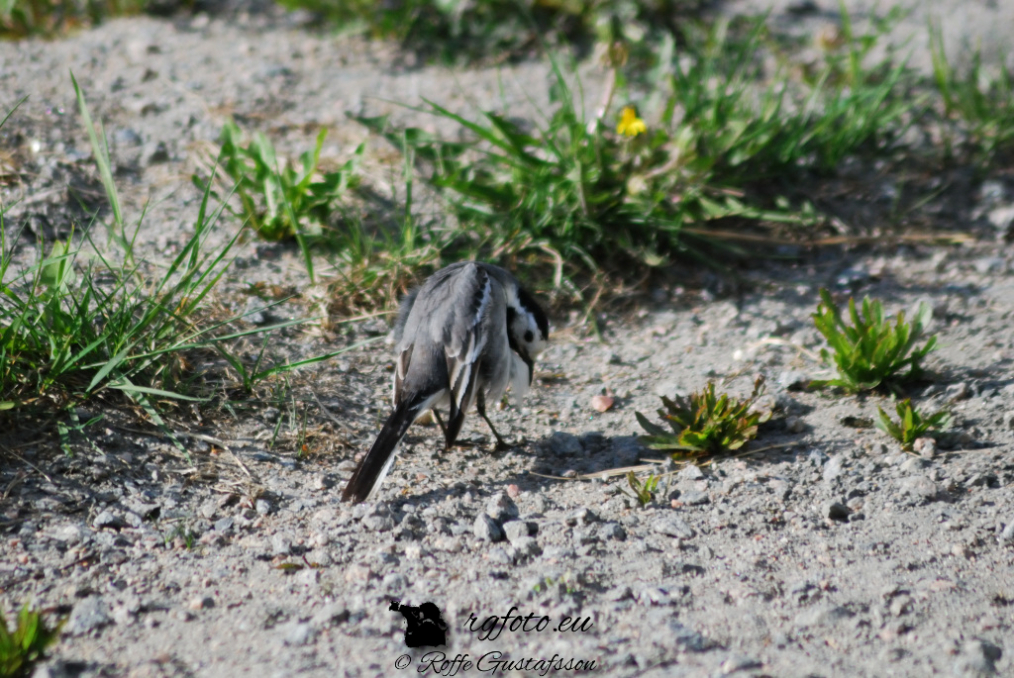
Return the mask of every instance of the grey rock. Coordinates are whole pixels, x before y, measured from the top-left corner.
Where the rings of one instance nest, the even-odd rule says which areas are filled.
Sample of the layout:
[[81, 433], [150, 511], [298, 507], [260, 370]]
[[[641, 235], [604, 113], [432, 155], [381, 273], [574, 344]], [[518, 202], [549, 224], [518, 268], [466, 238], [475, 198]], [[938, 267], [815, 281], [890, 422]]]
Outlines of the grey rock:
[[822, 510], [823, 516], [832, 520], [837, 520], [842, 521], [847, 520], [851, 512], [847, 505], [837, 501], [829, 501], [824, 504]]
[[707, 651], [716, 645], [713, 641], [699, 633], [683, 625], [675, 619], [668, 619], [665, 629], [673, 635], [667, 639], [669, 645], [674, 647], [679, 651], [699, 653]]
[[688, 506], [698, 506], [710, 503], [710, 496], [705, 492], [694, 490], [688, 490], [690, 491], [682, 492], [679, 496], [679, 501]]
[[603, 524], [600, 527], [597, 534], [598, 538], [604, 541], [611, 540], [624, 541], [627, 537], [627, 531], [618, 523], [610, 521]]
[[672, 514], [666, 514], [653, 521], [652, 528], [655, 532], [669, 536], [687, 539], [692, 538], [695, 534], [692, 528], [681, 518]]
[[737, 654], [733, 654], [722, 663], [721, 670], [723, 675], [728, 675], [739, 672], [760, 668], [762, 667], [762, 663], [748, 656]]
[[588, 525], [598, 521], [599, 517], [591, 510], [583, 506], [567, 516], [566, 521], [567, 525], [571, 526], [582, 525]]
[[226, 517], [215, 521], [213, 526], [215, 531], [220, 533], [223, 535], [229, 535], [235, 531], [235, 519], [231, 517]]
[[153, 518], [158, 512], [159, 514], [161, 508], [159, 504], [151, 503], [133, 503], [129, 505], [130, 509], [145, 519]]
[[816, 605], [801, 612], [794, 618], [794, 626], [798, 629], [803, 629], [815, 627], [820, 627], [833, 626], [846, 619], [853, 617], [854, 613], [843, 607], [831, 604], [824, 604], [822, 605]]
[[925, 437], [914, 440], [913, 450], [926, 460], [932, 459], [936, 456], [937, 448], [937, 444], [935, 439], [930, 437]]
[[643, 605], [650, 606], [662, 606], [671, 604], [672, 600], [667, 591], [658, 587], [646, 586], [639, 590], [636, 597], [638, 602]]
[[1002, 422], [1004, 428], [1010, 430], [1014, 430], [1014, 410], [1006, 412], [1002, 415]]
[[201, 505], [198, 511], [201, 516], [206, 519], [211, 520], [218, 509], [218, 501], [213, 499], [205, 502]]
[[828, 459], [827, 455], [818, 449], [814, 449], [809, 452], [808, 458], [809, 462], [816, 468], [821, 468]]
[[210, 609], [215, 607], [215, 600], [210, 596], [199, 596], [192, 599], [188, 604], [188, 608], [195, 611], [206, 609]]
[[785, 390], [801, 390], [811, 381], [810, 376], [805, 372], [797, 370], [788, 370], [782, 372], [778, 378], [778, 385]]
[[363, 517], [362, 524], [365, 529], [375, 532], [385, 532], [394, 529], [395, 523], [393, 517], [388, 514], [374, 514]]
[[948, 386], [945, 392], [945, 399], [949, 402], [956, 402], [970, 398], [973, 394], [972, 390], [967, 382], [959, 382], [959, 383]]
[[582, 546], [597, 543], [598, 539], [597, 535], [590, 529], [577, 529], [573, 531], [573, 539], [577, 545]]
[[1010, 521], [1012, 522], [1008, 522], [1001, 533], [1000, 538], [1001, 543], [1008, 544], [1014, 544], [1014, 520]]
[[954, 664], [954, 675], [962, 677], [982, 677], [994, 675], [998, 672], [994, 663], [1002, 657], [1002, 650], [992, 643], [981, 639], [973, 639], [964, 644], [959, 655]]
[[473, 532], [479, 539], [490, 542], [497, 542], [502, 541], [505, 537], [504, 531], [496, 520], [484, 513], [477, 516], [473, 524]]
[[317, 629], [309, 623], [297, 623], [288, 624], [284, 632], [284, 644], [290, 646], [301, 646], [311, 644], [317, 637]]
[[911, 596], [904, 594], [892, 597], [889, 607], [890, 612], [894, 617], [899, 617], [909, 613], [912, 608], [912, 600]]
[[342, 603], [333, 603], [327, 605], [310, 619], [310, 623], [314, 628], [321, 629], [331, 628], [345, 622], [349, 619], [350, 612], [347, 606]]
[[489, 549], [489, 550], [486, 554], [486, 558], [489, 563], [499, 565], [514, 565], [514, 555], [505, 548], [497, 546]]
[[271, 513], [274, 509], [272, 503], [266, 499], [260, 498], [255, 501], [255, 509], [258, 514], [263, 515], [267, 515]]
[[984, 275], [1004, 270], [1005, 264], [1005, 260], [1001, 257], [993, 257], [986, 257], [980, 258], [974, 261], [973, 264], [977, 272]]
[[794, 415], [790, 415], [785, 418], [785, 428], [791, 433], [803, 433], [806, 429], [806, 423], [801, 417]]
[[168, 148], [164, 141], [153, 141], [145, 144], [142, 149], [141, 158], [142, 164], [146, 165], [167, 162], [170, 158]]
[[632, 589], [626, 585], [622, 585], [613, 588], [606, 592], [604, 596], [605, 600], [612, 602], [616, 602], [633, 598]]
[[113, 140], [116, 145], [129, 146], [137, 146], [141, 145], [143, 141], [141, 136], [138, 132], [131, 128], [120, 128], [113, 132], [112, 137]]
[[677, 481], [694, 481], [701, 480], [705, 478], [703, 471], [695, 464], [686, 464], [676, 475]]
[[534, 557], [542, 554], [542, 549], [534, 538], [530, 537], [520, 537], [512, 543], [513, 549], [515, 554], [520, 557]]
[[822, 473], [823, 480], [827, 483], [831, 483], [840, 476], [843, 471], [843, 459], [841, 455], [833, 455], [824, 466]]
[[315, 568], [308, 568], [298, 571], [293, 577], [293, 581], [298, 585], [309, 587], [313, 587], [319, 584], [321, 577], [321, 569]]
[[273, 555], [289, 555], [292, 550], [292, 540], [289, 536], [282, 534], [274, 534], [271, 539], [271, 546]]
[[98, 514], [93, 521], [93, 526], [98, 529], [108, 528], [115, 529], [119, 529], [126, 526], [126, 523], [122, 516], [112, 511], [107, 509]]
[[403, 591], [408, 588], [409, 584], [408, 580], [402, 573], [393, 572], [384, 576], [384, 577], [381, 583], [381, 589], [385, 591], [397, 593]]
[[902, 480], [900, 484], [900, 488], [904, 493], [921, 500], [926, 501], [933, 501], [938, 497], [939, 489], [935, 483], [924, 475], [916, 475]]
[[501, 491], [491, 497], [487, 502], [485, 508], [485, 514], [502, 523], [511, 520], [517, 519], [520, 514], [519, 510], [515, 502], [509, 496], [506, 492]]
[[910, 457], [902, 463], [899, 468], [904, 473], [914, 473], [921, 470], [930, 464], [929, 462], [920, 457]]
[[80, 636], [112, 623], [105, 600], [100, 596], [94, 596], [85, 599], [75, 605], [62, 632], [72, 636]]
[[530, 536], [529, 524], [524, 521], [518, 520], [514, 520], [506, 522], [502, 526], [503, 530], [507, 540], [513, 543], [518, 539]]

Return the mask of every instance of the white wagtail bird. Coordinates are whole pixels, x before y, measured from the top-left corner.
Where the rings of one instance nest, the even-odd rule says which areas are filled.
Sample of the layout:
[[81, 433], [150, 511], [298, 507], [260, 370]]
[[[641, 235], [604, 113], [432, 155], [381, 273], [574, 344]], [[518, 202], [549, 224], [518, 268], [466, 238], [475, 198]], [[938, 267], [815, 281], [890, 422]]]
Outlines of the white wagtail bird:
[[[510, 384], [514, 396], [519, 402], [529, 388], [534, 375], [534, 361], [548, 341], [548, 320], [539, 305], [511, 273], [497, 266], [479, 262], [459, 262], [439, 270], [403, 300], [394, 330], [397, 358], [393, 388], [393, 409], [372, 447], [358, 465], [343, 492], [343, 500], [363, 502], [375, 494], [395, 460], [395, 449], [414, 420], [431, 409], [444, 431], [446, 448], [453, 446], [473, 401], [480, 416], [486, 421], [501, 448], [506, 445], [485, 413], [486, 402], [498, 402]], [[437, 414], [436, 407], [448, 406], [448, 419], [445, 427]]]

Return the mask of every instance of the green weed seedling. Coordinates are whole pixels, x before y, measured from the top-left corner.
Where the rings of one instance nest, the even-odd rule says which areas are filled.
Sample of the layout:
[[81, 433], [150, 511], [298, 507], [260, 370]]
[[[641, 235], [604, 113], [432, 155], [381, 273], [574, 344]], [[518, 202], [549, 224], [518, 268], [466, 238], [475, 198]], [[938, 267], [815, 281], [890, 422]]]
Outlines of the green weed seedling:
[[[366, 145], [360, 143], [349, 160], [337, 171], [320, 174], [319, 169], [320, 155], [327, 132], [322, 128], [318, 134], [314, 150], [301, 154], [298, 168], [278, 158], [274, 147], [264, 134], [257, 132], [249, 144], [243, 146], [241, 129], [230, 120], [222, 127], [220, 161], [224, 170], [235, 182], [235, 194], [243, 207], [235, 215], [250, 223], [259, 236], [272, 241], [295, 238], [299, 244], [312, 280], [313, 270], [309, 247], [312, 242], [319, 239], [331, 216], [348, 190], [357, 186], [360, 180], [358, 169]], [[195, 175], [192, 179], [202, 190], [207, 186]]]
[[847, 324], [827, 289], [820, 289], [821, 301], [813, 317], [816, 328], [826, 338], [831, 350], [821, 349], [821, 355], [825, 362], [834, 362], [838, 373], [836, 378], [811, 382], [814, 387], [839, 387], [851, 393], [872, 390], [884, 385], [893, 388], [901, 383], [919, 378], [922, 372], [920, 361], [936, 346], [936, 336], [931, 336], [922, 347], [916, 349], [916, 344], [922, 339], [932, 318], [932, 311], [926, 303], [919, 303], [910, 323], [906, 322], [904, 312], [899, 312], [893, 325], [885, 316], [882, 304], [867, 297], [863, 299], [861, 315], [857, 309], [853, 298], [849, 299], [848, 311], [851, 324]]
[[97, 24], [107, 18], [137, 14], [145, 10], [148, 4], [145, 0], [82, 0], [75, 2], [55, 2], [51, 0], [0, 0], [0, 39], [17, 39], [35, 35], [53, 37], [72, 30]]
[[57, 640], [62, 622], [51, 628], [47, 626], [40, 613], [29, 609], [27, 603], [19, 612], [13, 631], [8, 628], [2, 612], [0, 612], [0, 678], [20, 678], [29, 675], [34, 664], [43, 657], [45, 650]]
[[942, 97], [946, 116], [965, 122], [968, 127], [970, 140], [980, 152], [984, 161], [988, 162], [999, 152], [1010, 149], [1014, 144], [1014, 74], [1001, 62], [994, 74], [983, 68], [979, 49], [974, 52], [970, 65], [964, 74], [958, 75], [946, 57], [940, 28], [930, 25], [930, 42], [935, 84]]
[[306, 321], [293, 320], [270, 326], [236, 330], [232, 325], [243, 318], [239, 315], [216, 319], [211, 307], [217, 285], [226, 272], [235, 238], [217, 247], [208, 244], [221, 212], [209, 210], [209, 189], [204, 193], [192, 234], [174, 258], [157, 267], [134, 257], [134, 244], [141, 227], [141, 220], [131, 234], [125, 227], [101, 128], [91, 122], [83, 94], [74, 81], [75, 90], [113, 216], [108, 241], [113, 251], [95, 244], [89, 227], [82, 238], [41, 244], [37, 263], [25, 266], [15, 262], [14, 247], [19, 234], [7, 228], [0, 207], [0, 410], [42, 405], [68, 409], [88, 399], [119, 392], [138, 403], [157, 425], [166, 430], [155, 405], [170, 400], [203, 401], [222, 384], [201, 384], [204, 374], [187, 366], [187, 355], [217, 353], [243, 375], [243, 386], [249, 391], [254, 384], [275, 374], [330, 358], [337, 352], [290, 363], [262, 365], [263, 354], [252, 367], [239, 357], [237, 345], [248, 336], [272, 332]]
[[607, 262], [632, 262], [642, 268], [665, 265], [672, 256], [685, 255], [722, 267], [714, 252], [743, 252], [734, 231], [746, 222], [760, 229], [807, 230], [826, 221], [802, 193], [793, 194], [788, 178], [833, 171], [847, 157], [886, 146], [903, 132], [913, 103], [899, 94], [909, 76], [905, 66], [888, 59], [868, 67], [862, 61], [881, 35], [845, 33], [843, 54], [809, 81], [789, 85], [791, 66], [786, 65], [772, 78], [763, 65], [771, 43], [763, 17], [716, 22], [711, 27], [681, 26], [681, 54], [677, 59], [672, 39], [662, 47], [650, 76], [629, 84], [643, 68], [628, 61], [629, 45], [621, 40], [609, 43], [606, 95], [594, 116], [587, 114], [580, 80], [553, 59], [548, 112], [521, 123], [506, 111], [482, 111], [466, 116], [430, 100], [412, 110], [441, 117], [462, 129], [454, 140], [442, 140], [420, 128], [394, 129], [386, 117], [356, 118], [396, 146], [412, 150], [419, 173], [444, 196], [456, 227], [437, 236], [448, 242], [477, 242], [476, 249], [530, 259], [525, 250], [538, 250], [568, 263], [568, 269], [594, 273]]
[[760, 411], [752, 409], [763, 390], [763, 377], [757, 377], [751, 397], [743, 400], [732, 398], [727, 394], [716, 395], [714, 382], [710, 382], [703, 391], [673, 400], [663, 396], [664, 409], [658, 409], [658, 415], [670, 425], [671, 431], [650, 421], [639, 412], [635, 413], [640, 425], [650, 434], [639, 439], [651, 449], [670, 451], [674, 459], [694, 458], [737, 450], [757, 436], [759, 425], [768, 421], [773, 414], [769, 411]]
[[660, 477], [652, 474], [642, 483], [631, 470], [626, 475], [629, 486], [634, 493], [634, 497], [642, 507], [647, 505], [652, 502], [659, 483]]
[[949, 412], [939, 411], [930, 416], [926, 416], [918, 411], [911, 403], [911, 399], [906, 399], [896, 404], [896, 411], [900, 421], [895, 422], [883, 409], [878, 406], [878, 419], [875, 423], [878, 429], [886, 433], [899, 442], [904, 450], [911, 450], [914, 443], [918, 438], [923, 437], [931, 431], [943, 431], [950, 427], [952, 416]]

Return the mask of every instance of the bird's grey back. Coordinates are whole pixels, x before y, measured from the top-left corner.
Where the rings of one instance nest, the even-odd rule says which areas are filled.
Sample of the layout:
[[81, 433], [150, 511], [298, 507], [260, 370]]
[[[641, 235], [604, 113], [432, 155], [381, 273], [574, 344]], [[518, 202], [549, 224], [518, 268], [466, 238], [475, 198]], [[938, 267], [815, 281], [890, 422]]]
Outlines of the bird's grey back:
[[[402, 306], [395, 332], [398, 354], [402, 353], [412, 347], [411, 362], [405, 377], [405, 388], [418, 389], [434, 378], [447, 380], [446, 359], [452, 356], [464, 358], [472, 348], [484, 348], [471, 345], [477, 338], [506, 341], [505, 307], [506, 297], [503, 286], [511, 275], [501, 268], [478, 262], [462, 262], [442, 269], [428, 279], [422, 287], [408, 296]], [[477, 322], [486, 326], [475, 332]]]

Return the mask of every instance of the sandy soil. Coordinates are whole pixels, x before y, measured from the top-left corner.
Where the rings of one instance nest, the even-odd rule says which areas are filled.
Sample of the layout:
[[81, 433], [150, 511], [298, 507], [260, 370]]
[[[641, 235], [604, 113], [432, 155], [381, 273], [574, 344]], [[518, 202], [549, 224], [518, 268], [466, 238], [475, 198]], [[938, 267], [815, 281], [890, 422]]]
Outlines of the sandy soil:
[[[381, 341], [353, 351], [300, 379], [292, 397], [310, 421], [312, 455], [296, 456], [298, 430], [285, 407], [267, 406], [187, 420], [190, 466], [168, 442], [114, 411], [75, 442], [73, 457], [52, 453], [52, 431], [18, 445], [0, 461], [0, 604], [8, 614], [25, 601], [70, 614], [63, 636], [38, 676], [408, 675], [414, 673], [546, 675], [537, 659], [563, 658], [552, 674], [572, 673], [580, 660], [591, 674], [626, 676], [835, 676], [1014, 675], [1010, 644], [1014, 596], [1014, 251], [1001, 238], [959, 248], [816, 253], [800, 264], [752, 268], [735, 295], [696, 285], [656, 292], [651, 305], [628, 316], [603, 316], [601, 341], [572, 318], [553, 318], [553, 341], [528, 400], [494, 415], [516, 447], [491, 455], [488, 431], [470, 419], [462, 436], [466, 445], [444, 453], [435, 428], [413, 429], [377, 503], [350, 508], [337, 500], [343, 483], [388, 410], [391, 355]], [[431, 126], [391, 101], [415, 103], [423, 94], [464, 110], [477, 102], [513, 112], [539, 106], [548, 70], [542, 63], [469, 70], [406, 66], [389, 47], [307, 33], [299, 16], [241, 12], [216, 16], [124, 19], [56, 42], [0, 43], [0, 111], [30, 97], [3, 129], [0, 147], [15, 151], [24, 181], [0, 188], [9, 210], [5, 228], [28, 224], [19, 249], [27, 261], [36, 236], [63, 237], [84, 214], [75, 196], [98, 196], [98, 185], [67, 70], [73, 70], [109, 137], [119, 188], [131, 222], [150, 204], [139, 242], [144, 258], [156, 262], [177, 252], [193, 223], [200, 199], [189, 180], [229, 116], [267, 132], [288, 153], [309, 148], [317, 124], [330, 127], [326, 161], [341, 162], [368, 133], [345, 113], [384, 114]], [[795, 390], [796, 383], [826, 374], [812, 356], [821, 344], [810, 320], [820, 287], [882, 298], [893, 313], [924, 299], [933, 306], [941, 348], [930, 356], [931, 378], [910, 393], [921, 407], [953, 409], [955, 428], [935, 449], [907, 455], [875, 429], [854, 427], [890, 403], [882, 397], [838, 397]], [[712, 379], [745, 396], [757, 375], [766, 376], [775, 417], [745, 456], [673, 471], [654, 504], [642, 509], [626, 493], [623, 477], [572, 478], [660, 459], [637, 443], [635, 412], [654, 413], [660, 394], [688, 393]], [[310, 292], [296, 251], [248, 242], [222, 292], [222, 303], [243, 309], [249, 285], [268, 282]], [[989, 53], [1002, 54], [1010, 41], [1008, 4], [974, 3], [944, 25], [949, 46], [983, 40]], [[960, 217], [987, 233], [1014, 214], [1014, 177], [997, 176], [977, 185]], [[275, 346], [276, 354], [308, 355], [384, 334], [386, 326], [375, 317], [326, 335], [292, 329]], [[446, 647], [408, 649], [403, 615], [389, 609], [392, 599], [411, 606], [434, 601], [448, 626]], [[378, 142], [369, 148], [367, 182], [396, 201], [399, 171], [395, 154]], [[822, 2], [801, 18], [780, 2], [771, 19], [809, 29], [834, 18], [834, 3]], [[902, 27], [915, 34], [935, 10], [953, 14], [956, 4], [920, 3]], [[613, 410], [596, 413], [590, 399], [608, 387], [617, 397]], [[311, 304], [291, 303], [273, 311], [278, 317], [310, 315]], [[281, 416], [279, 445], [270, 444]], [[527, 622], [502, 623], [508, 613]]]

